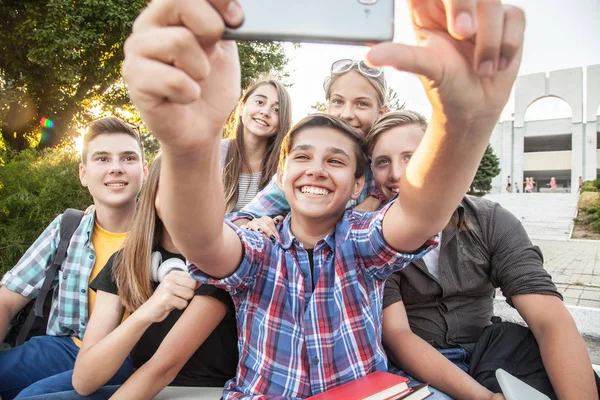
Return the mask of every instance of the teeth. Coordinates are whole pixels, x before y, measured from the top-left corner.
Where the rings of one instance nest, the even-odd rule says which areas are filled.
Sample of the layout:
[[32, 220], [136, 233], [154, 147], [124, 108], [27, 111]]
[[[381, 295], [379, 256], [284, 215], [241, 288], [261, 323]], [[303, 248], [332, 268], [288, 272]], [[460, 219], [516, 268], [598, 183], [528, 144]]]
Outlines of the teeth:
[[395, 193], [399, 193], [399, 188], [390, 188], [391, 191]]
[[258, 119], [254, 119], [255, 122], [263, 126], [268, 126], [266, 122], [263, 121]]
[[321, 195], [325, 195], [329, 194], [329, 191], [325, 189], [321, 188], [306, 186], [305, 186], [301, 188], [301, 192], [305, 194]]
[[110, 187], [122, 187], [127, 185], [124, 183], [107, 183], [106, 185]]

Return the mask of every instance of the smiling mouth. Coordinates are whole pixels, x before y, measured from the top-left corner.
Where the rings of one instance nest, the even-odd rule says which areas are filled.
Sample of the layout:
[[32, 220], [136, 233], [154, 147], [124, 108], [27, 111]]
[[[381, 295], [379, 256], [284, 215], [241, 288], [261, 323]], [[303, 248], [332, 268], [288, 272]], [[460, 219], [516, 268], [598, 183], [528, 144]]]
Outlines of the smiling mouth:
[[124, 182], [113, 182], [111, 183], [106, 183], [105, 186], [112, 187], [116, 187], [114, 188], [120, 187], [124, 187], [128, 185], [128, 183]]
[[257, 124], [267, 127], [269, 126], [265, 121], [258, 119], [253, 119]]
[[323, 188], [310, 186], [302, 186], [301, 188], [300, 186], [300, 191], [304, 194], [308, 194], [315, 195], [324, 196], [329, 194], [331, 192], [328, 190]]
[[392, 192], [397, 194], [398, 192], [399, 194], [399, 187], [388, 187], [388, 190]]

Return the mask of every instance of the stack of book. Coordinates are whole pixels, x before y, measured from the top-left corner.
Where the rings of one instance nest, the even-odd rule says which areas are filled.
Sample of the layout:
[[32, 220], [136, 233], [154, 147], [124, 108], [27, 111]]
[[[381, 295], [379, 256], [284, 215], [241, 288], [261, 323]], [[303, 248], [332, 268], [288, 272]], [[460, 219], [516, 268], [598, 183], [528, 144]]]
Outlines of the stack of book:
[[351, 382], [339, 386], [309, 398], [309, 400], [338, 400], [342, 399], [347, 400], [419, 400], [427, 398], [432, 394], [427, 384], [423, 384], [412, 388], [408, 386], [409, 382], [407, 378], [389, 373], [378, 371]]

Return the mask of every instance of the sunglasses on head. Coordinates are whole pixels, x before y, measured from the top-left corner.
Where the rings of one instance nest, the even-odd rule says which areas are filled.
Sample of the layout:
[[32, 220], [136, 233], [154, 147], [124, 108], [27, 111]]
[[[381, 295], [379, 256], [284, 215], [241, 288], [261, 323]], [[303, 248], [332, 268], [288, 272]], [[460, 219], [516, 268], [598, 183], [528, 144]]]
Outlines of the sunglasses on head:
[[364, 60], [357, 61], [350, 59], [341, 59], [333, 63], [331, 67], [331, 74], [339, 74], [344, 73], [352, 69], [357, 64], [357, 70], [363, 75], [375, 78], [380, 76], [383, 72], [383, 69], [374, 67], [370, 67], [366, 64]]

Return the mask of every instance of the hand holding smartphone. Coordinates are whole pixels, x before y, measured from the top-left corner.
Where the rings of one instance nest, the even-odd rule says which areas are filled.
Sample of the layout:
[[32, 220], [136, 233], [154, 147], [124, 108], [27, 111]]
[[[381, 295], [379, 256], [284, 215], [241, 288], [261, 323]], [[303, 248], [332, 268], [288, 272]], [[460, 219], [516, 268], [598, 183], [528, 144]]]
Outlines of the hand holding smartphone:
[[394, 0], [238, 0], [244, 11], [244, 21], [241, 26], [227, 29], [223, 38], [230, 40], [283, 41], [328, 43], [365, 45], [392, 40], [394, 31]]

